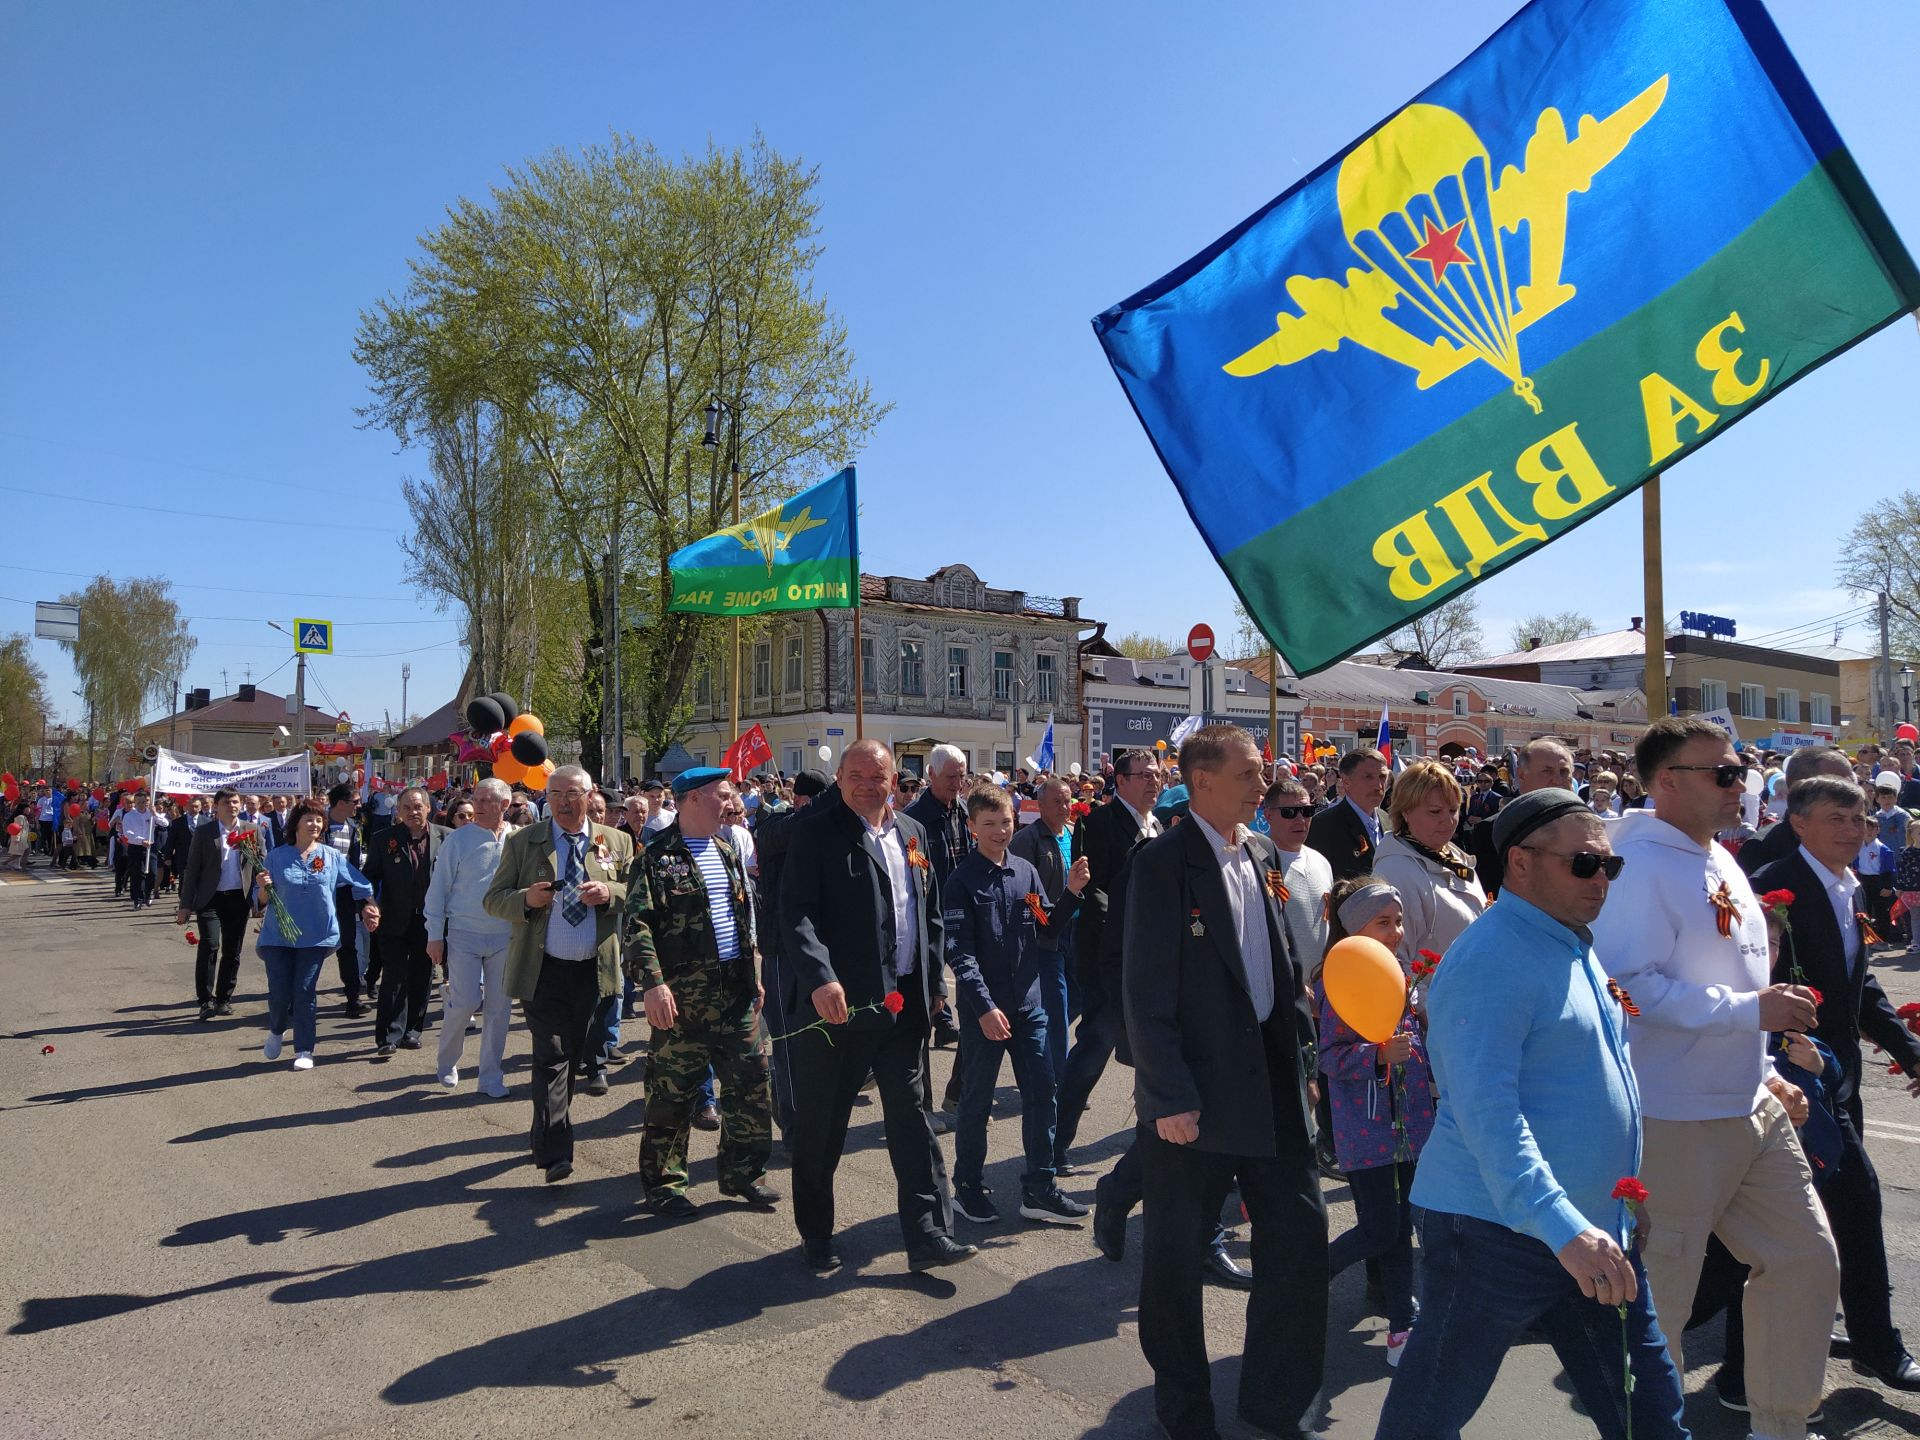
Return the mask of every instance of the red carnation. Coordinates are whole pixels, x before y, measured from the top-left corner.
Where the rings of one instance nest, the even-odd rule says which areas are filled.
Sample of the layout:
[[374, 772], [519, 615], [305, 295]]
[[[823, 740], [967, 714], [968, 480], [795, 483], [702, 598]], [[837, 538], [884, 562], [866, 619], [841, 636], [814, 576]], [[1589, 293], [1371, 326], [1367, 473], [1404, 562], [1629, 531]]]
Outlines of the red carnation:
[[1769, 891], [1760, 896], [1761, 905], [1770, 909], [1783, 909], [1790, 906], [1794, 903], [1795, 897], [1792, 891], [1782, 888]]
[[1899, 1076], [1904, 1073], [1902, 1067], [1898, 1062], [1889, 1063], [1888, 1070], [1889, 1075]]
[[55, 1047], [51, 1044], [44, 1044], [40, 1053], [44, 1056], [55, 1053]]
[[1903, 1020], [1911, 1019], [1920, 1014], [1920, 1003], [1910, 1002], [1899, 1006], [1895, 1013], [1897, 1017]]
[[1808, 989], [1817, 1008], [1824, 1004], [1823, 994], [1818, 988], [1809, 986]]
[[903, 995], [898, 990], [889, 993], [883, 998], [882, 1006], [888, 1013], [896, 1015], [902, 1012], [905, 1003]]
[[1649, 1191], [1636, 1177], [1623, 1177], [1616, 1182], [1611, 1194], [1611, 1198], [1626, 1201], [1633, 1204], [1645, 1204], [1649, 1198]]
[[198, 940], [197, 932], [189, 928], [185, 933], [185, 939], [188, 944], [197, 946]]

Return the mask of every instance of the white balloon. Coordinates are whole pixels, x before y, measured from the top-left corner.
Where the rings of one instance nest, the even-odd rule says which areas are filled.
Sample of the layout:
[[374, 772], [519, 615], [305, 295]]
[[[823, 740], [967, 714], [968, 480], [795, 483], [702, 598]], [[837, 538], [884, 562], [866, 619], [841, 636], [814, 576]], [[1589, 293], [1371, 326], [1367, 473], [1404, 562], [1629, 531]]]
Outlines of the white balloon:
[[830, 745], [824, 744], [819, 747], [818, 752], [819, 759], [823, 762], [831, 762], [833, 753]]
[[1077, 778], [1082, 774], [1082, 765], [1078, 762], [1074, 762], [1070, 764], [1069, 771], [1070, 775]]
[[1747, 769], [1745, 781], [1745, 793], [1750, 796], [1759, 796], [1765, 788], [1765, 779], [1761, 771], [1758, 767]]

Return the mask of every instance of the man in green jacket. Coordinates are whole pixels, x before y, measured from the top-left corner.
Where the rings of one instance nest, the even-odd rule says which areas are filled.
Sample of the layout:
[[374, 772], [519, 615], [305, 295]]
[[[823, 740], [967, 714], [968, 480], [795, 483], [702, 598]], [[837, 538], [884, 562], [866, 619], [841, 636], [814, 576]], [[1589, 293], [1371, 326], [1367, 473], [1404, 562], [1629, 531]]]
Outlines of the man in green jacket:
[[641, 994], [651, 1031], [645, 1119], [638, 1155], [646, 1206], [665, 1218], [687, 1218], [698, 1211], [686, 1194], [688, 1138], [695, 1100], [711, 1065], [720, 1082], [719, 1189], [768, 1210], [781, 1197], [762, 1181], [770, 1153], [772, 1100], [767, 1058], [761, 1043], [760, 1011], [763, 998], [753, 904], [741, 855], [723, 836], [723, 814], [735, 795], [728, 770], [704, 766], [684, 772], [672, 783], [677, 803], [674, 822], [650, 836], [628, 880], [625, 968]]

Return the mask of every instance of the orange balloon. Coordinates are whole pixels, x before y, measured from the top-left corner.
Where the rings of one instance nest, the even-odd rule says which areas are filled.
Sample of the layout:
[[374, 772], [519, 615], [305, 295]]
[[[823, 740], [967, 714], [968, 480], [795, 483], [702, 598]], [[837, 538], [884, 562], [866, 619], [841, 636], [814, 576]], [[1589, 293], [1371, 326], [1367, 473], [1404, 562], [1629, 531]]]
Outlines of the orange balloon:
[[536, 734], [544, 735], [544, 724], [537, 716], [530, 713], [522, 713], [507, 725], [505, 733], [510, 737], [529, 732]]
[[1327, 955], [1321, 980], [1328, 1002], [1339, 1018], [1363, 1038], [1374, 1044], [1384, 1044], [1397, 1030], [1406, 1008], [1406, 978], [1395, 955], [1383, 943], [1366, 936], [1351, 936], [1336, 943]]
[[527, 779], [528, 767], [507, 752], [492, 761], [492, 770], [493, 776], [509, 784], [519, 783]]
[[551, 776], [557, 768], [550, 758], [536, 767], [530, 767], [526, 772], [525, 782], [529, 789], [535, 792], [544, 792]]

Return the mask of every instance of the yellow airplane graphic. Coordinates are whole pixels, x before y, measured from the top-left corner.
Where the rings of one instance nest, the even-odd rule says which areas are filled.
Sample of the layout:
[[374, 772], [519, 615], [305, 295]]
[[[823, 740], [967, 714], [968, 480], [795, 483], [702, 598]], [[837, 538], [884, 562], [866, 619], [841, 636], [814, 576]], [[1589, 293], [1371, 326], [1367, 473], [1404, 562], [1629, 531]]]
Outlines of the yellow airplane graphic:
[[[1537, 414], [1543, 408], [1520, 362], [1517, 334], [1575, 296], [1577, 287], [1562, 281], [1570, 195], [1587, 191], [1597, 173], [1619, 155], [1664, 103], [1669, 77], [1662, 76], [1604, 120], [1584, 115], [1572, 140], [1557, 108], [1543, 110], [1525, 150], [1525, 168], [1504, 167], [1496, 187], [1486, 146], [1463, 117], [1443, 107], [1415, 103], [1394, 116], [1343, 160], [1337, 179], [1338, 206], [1346, 239], [1365, 267], [1348, 268], [1343, 279], [1294, 275], [1283, 286], [1300, 313], [1278, 312], [1274, 333], [1222, 366], [1234, 377], [1252, 377], [1352, 342], [1414, 370], [1419, 389], [1430, 387], [1479, 359], [1501, 372]], [[1524, 224], [1528, 231], [1528, 284], [1512, 284], [1501, 234], [1516, 234]], [[1428, 341], [1385, 317], [1405, 303], [1441, 333]], [[1414, 221], [1416, 201], [1425, 232]]]
[[824, 526], [828, 521], [811, 517], [811, 506], [806, 506], [794, 517], [783, 517], [782, 507], [776, 507], [737, 525], [723, 528], [715, 533], [737, 539], [745, 551], [759, 556], [764, 562], [767, 572], [771, 574], [777, 561], [787, 550], [794, 539], [812, 529]]

